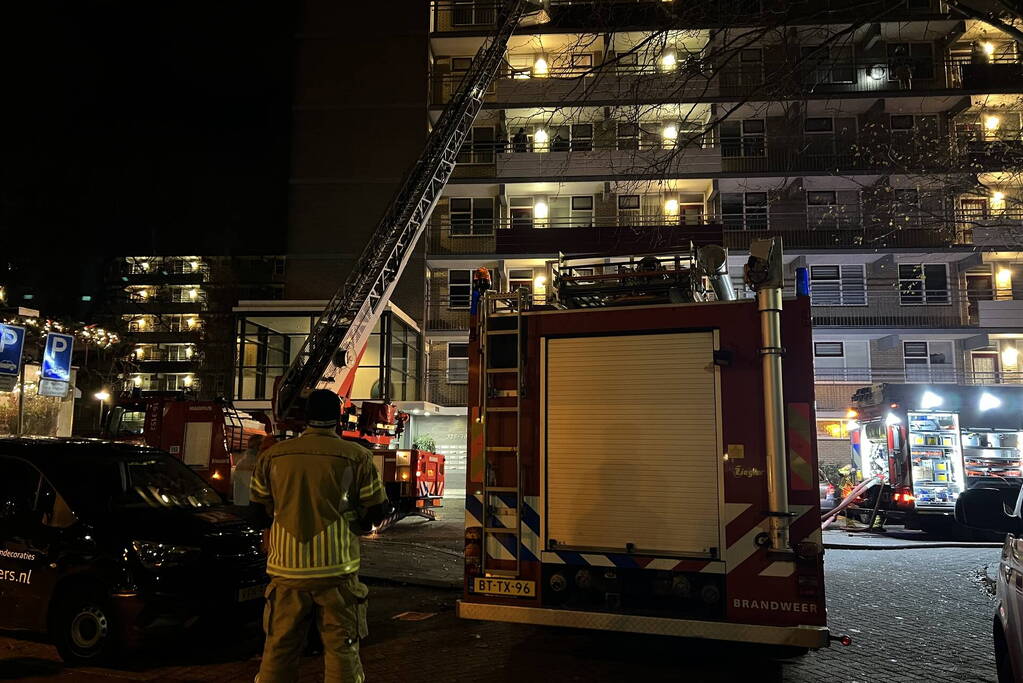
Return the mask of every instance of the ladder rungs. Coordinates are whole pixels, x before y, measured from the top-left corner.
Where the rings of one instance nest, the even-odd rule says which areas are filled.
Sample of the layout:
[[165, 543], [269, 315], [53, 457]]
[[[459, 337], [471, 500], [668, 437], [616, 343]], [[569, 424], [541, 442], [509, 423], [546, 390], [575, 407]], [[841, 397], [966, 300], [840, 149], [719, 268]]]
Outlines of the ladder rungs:
[[518, 373], [519, 368], [515, 367], [509, 368], [487, 368], [486, 372], [489, 374], [512, 373]]
[[487, 527], [483, 529], [485, 533], [504, 534], [519, 535], [518, 528], [491, 527]]
[[517, 493], [518, 489], [515, 487], [507, 487], [489, 486], [484, 488], [484, 493], [506, 493], [513, 492]]
[[489, 335], [518, 335], [518, 330], [514, 329], [512, 330], [488, 330], [487, 333]]
[[518, 412], [518, 408], [514, 407], [492, 407], [488, 406], [485, 411], [492, 412]]
[[506, 452], [513, 452], [517, 451], [517, 447], [511, 446], [491, 446], [486, 448], [487, 451]]
[[492, 393], [494, 398], [509, 398], [518, 397], [518, 391], [514, 389], [506, 389], [502, 390], [498, 390]]

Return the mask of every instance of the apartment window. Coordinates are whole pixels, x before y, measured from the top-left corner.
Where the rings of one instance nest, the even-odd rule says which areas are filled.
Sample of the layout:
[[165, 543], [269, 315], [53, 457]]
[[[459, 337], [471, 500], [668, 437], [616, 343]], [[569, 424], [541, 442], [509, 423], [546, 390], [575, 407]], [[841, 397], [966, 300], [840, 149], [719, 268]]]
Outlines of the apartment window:
[[455, 0], [453, 8], [452, 21], [452, 26], [466, 26], [488, 24], [494, 23], [494, 5], [486, 0]]
[[639, 126], [635, 123], [617, 123], [617, 149], [622, 150], [637, 150], [639, 139]]
[[451, 68], [453, 73], [463, 73], [469, 70], [472, 62], [472, 57], [453, 57], [451, 60]]
[[494, 230], [495, 199], [491, 197], [481, 198], [450, 198], [450, 223], [452, 236], [469, 236], [492, 235]]
[[737, 64], [727, 67], [722, 76], [724, 86], [739, 87], [754, 86], [762, 84], [764, 79], [764, 63], [762, 50], [758, 48], [747, 48], [741, 50]]
[[904, 305], [929, 304], [950, 304], [949, 282], [947, 264], [899, 264], [899, 283], [900, 303]]
[[751, 119], [740, 121], [726, 121], [721, 123], [720, 129], [722, 152], [722, 157], [765, 157], [765, 135], [766, 127], [764, 119]]
[[808, 133], [832, 133], [834, 130], [834, 123], [832, 117], [815, 117], [805, 119], [804, 124], [804, 131]]
[[866, 288], [865, 265], [810, 265], [811, 305], [818, 306], [862, 306], [867, 304]]
[[762, 230], [768, 228], [768, 200], [766, 192], [748, 192], [746, 193], [722, 193], [721, 198], [722, 215], [724, 226], [731, 229], [748, 230]]
[[802, 47], [801, 52], [806, 84], [829, 83], [852, 83], [855, 79], [854, 52], [852, 46], [824, 46], [822, 47]]
[[870, 381], [869, 342], [865, 341], [821, 341], [814, 343], [814, 370], [816, 379], [823, 381], [841, 382], [846, 381]]
[[531, 291], [533, 280], [533, 269], [509, 269], [508, 273], [509, 281], [509, 291], [515, 292], [519, 287], [525, 287]]
[[468, 382], [469, 356], [469, 344], [464, 342], [449, 342], [447, 345], [447, 365], [446, 369], [447, 377], [447, 382], [453, 384], [463, 384]]
[[955, 374], [953, 358], [954, 352], [953, 341], [905, 341], [903, 345], [906, 374], [907, 381], [955, 381]]
[[618, 73], [625, 73], [629, 74], [638, 72], [638, 56], [636, 52], [627, 52], [623, 53], [618, 53], [615, 58], [615, 68]]
[[551, 227], [587, 227], [592, 226], [594, 204], [592, 195], [584, 195], [549, 198], [548, 204], [550, 223]]
[[448, 305], [449, 309], [469, 309], [471, 300], [471, 282], [472, 272], [469, 270], [448, 270]]
[[513, 79], [525, 80], [531, 78], [533, 65], [534, 61], [532, 55], [522, 54], [517, 54], [513, 55], [508, 55], [508, 63], [510, 67], [511, 75]]
[[457, 164], [494, 164], [495, 152], [495, 134], [493, 126], [477, 126], [472, 128], [457, 156]]
[[572, 124], [570, 128], [571, 140], [571, 147], [572, 151], [591, 151], [593, 144], [593, 124]]
[[571, 75], [581, 75], [591, 72], [593, 67], [593, 55], [588, 53], [582, 53], [578, 54], [569, 54], [569, 71]]
[[935, 75], [934, 52], [932, 43], [913, 43], [903, 42], [901, 43], [888, 43], [887, 50], [889, 61], [889, 80], [903, 80], [901, 74], [908, 70], [909, 78], [924, 79], [933, 79]]

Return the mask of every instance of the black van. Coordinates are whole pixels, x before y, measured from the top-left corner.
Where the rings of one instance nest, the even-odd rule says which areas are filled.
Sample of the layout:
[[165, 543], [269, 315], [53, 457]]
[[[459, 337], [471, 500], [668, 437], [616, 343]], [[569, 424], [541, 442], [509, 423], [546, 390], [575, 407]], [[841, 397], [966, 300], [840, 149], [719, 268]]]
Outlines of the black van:
[[237, 515], [203, 480], [175, 458], [152, 448], [93, 440], [38, 438], [0, 438], [0, 629], [25, 629], [50, 633], [63, 659], [69, 663], [97, 662], [121, 648], [138, 645], [148, 635], [188, 627], [208, 616], [256, 616], [266, 582], [265, 557], [260, 548], [260, 531]]

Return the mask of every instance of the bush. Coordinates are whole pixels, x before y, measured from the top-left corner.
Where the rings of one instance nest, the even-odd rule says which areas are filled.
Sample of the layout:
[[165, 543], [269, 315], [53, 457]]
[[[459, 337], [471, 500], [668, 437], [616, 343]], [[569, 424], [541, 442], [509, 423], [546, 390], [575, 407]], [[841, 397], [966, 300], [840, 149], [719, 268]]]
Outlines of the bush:
[[432, 452], [436, 452], [436, 443], [433, 437], [428, 434], [423, 434], [416, 437], [413, 442], [413, 447], [418, 450]]

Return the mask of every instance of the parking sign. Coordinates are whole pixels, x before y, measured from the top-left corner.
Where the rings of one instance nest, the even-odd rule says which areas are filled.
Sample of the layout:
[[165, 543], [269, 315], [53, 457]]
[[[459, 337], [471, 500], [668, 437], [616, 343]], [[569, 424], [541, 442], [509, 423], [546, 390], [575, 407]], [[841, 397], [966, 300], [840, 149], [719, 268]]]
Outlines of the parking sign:
[[0, 324], [0, 375], [4, 375], [17, 377], [20, 372], [25, 335], [25, 327]]
[[70, 374], [74, 337], [70, 335], [50, 332], [47, 336], [44, 351], [41, 372], [41, 379], [65, 382], [70, 381]]

